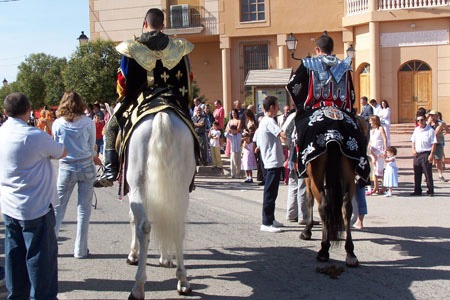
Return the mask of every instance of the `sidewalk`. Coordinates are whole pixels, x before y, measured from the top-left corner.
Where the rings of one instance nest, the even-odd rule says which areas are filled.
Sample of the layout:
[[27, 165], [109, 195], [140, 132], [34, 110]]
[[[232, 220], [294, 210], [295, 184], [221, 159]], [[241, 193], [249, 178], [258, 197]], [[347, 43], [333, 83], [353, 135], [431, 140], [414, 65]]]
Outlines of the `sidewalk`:
[[[409, 196], [409, 194], [413, 192], [414, 181], [413, 162], [410, 137], [411, 139], [412, 131], [411, 134], [391, 134], [391, 145], [396, 147], [398, 152], [396, 162], [399, 169], [399, 187], [394, 189], [393, 196]], [[198, 173], [197, 178], [206, 178], [210, 177], [237, 183], [242, 182], [242, 187], [250, 186], [257, 185], [256, 176], [256, 169], [253, 173], [254, 184], [250, 184], [243, 183], [244, 178], [240, 179], [233, 179], [229, 178], [230, 171], [229, 168], [229, 160], [226, 156], [222, 155], [222, 159], [224, 166], [223, 170], [215, 170], [208, 166], [204, 167], [205, 166], [198, 167]], [[433, 176], [436, 189], [435, 196], [438, 196], [441, 190], [445, 187], [450, 187], [450, 182], [444, 183], [437, 180], [438, 175], [435, 166], [433, 169]], [[445, 179], [450, 179], [450, 173], [447, 169], [443, 171]], [[450, 151], [447, 146], [444, 150], [447, 158], [450, 158]], [[450, 136], [446, 136], [446, 145], [450, 145]], [[368, 198], [377, 197], [381, 197], [383, 196], [374, 194], [366, 197]], [[423, 189], [426, 190], [426, 186], [423, 181]], [[284, 184], [282, 182], [280, 186], [281, 188]], [[450, 169], [450, 164], [446, 166]]]

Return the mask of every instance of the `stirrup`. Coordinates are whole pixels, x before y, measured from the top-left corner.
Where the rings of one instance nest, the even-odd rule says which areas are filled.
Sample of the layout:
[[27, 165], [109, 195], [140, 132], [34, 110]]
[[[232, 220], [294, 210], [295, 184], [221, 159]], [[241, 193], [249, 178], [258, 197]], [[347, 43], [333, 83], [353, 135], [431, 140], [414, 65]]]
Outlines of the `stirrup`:
[[105, 168], [103, 165], [98, 169], [97, 174], [97, 178], [93, 185], [93, 186], [97, 188], [104, 187], [108, 187], [113, 186], [113, 179], [103, 178], [102, 178], [105, 174]]

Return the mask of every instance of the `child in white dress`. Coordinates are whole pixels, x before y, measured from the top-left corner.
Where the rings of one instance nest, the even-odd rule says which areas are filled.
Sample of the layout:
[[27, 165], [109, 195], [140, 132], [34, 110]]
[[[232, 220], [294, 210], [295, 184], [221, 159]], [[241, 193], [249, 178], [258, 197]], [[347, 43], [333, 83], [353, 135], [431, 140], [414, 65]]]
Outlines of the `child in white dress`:
[[389, 146], [386, 151], [386, 155], [385, 162], [386, 163], [385, 168], [383, 181], [383, 185], [388, 189], [387, 193], [384, 195], [387, 197], [391, 197], [392, 193], [393, 187], [398, 187], [398, 169], [396, 163], [396, 158], [397, 150], [394, 146]]

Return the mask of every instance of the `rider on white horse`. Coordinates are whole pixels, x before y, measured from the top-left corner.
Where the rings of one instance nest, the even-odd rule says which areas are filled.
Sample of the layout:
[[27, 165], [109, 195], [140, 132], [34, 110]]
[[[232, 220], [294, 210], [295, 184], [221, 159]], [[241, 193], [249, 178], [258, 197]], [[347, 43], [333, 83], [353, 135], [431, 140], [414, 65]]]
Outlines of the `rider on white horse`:
[[119, 129], [129, 126], [132, 110], [136, 108], [144, 99], [151, 100], [159, 98], [158, 102], [168, 103], [173, 107], [178, 107], [178, 111], [190, 121], [188, 105], [192, 100], [192, 93], [191, 86], [192, 76], [187, 55], [193, 50], [194, 46], [185, 39], [177, 38], [171, 38], [160, 31], [164, 28], [164, 13], [159, 9], [151, 8], [147, 13], [143, 23], [143, 32], [140, 37], [120, 43], [116, 48], [122, 56], [117, 82], [117, 90], [119, 97], [120, 106], [108, 124], [106, 129], [104, 159], [105, 170], [101, 178], [94, 183], [94, 187], [105, 187], [112, 186], [118, 175], [119, 164], [116, 149], [116, 142]]

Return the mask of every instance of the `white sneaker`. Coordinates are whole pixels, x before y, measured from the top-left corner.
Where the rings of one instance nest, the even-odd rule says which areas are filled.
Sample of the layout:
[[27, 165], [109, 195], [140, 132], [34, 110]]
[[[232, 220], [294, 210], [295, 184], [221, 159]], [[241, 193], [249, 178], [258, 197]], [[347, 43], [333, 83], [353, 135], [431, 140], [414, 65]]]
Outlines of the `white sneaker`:
[[277, 228], [279, 227], [283, 227], [285, 226], [281, 223], [275, 220], [274, 219], [272, 226]]
[[265, 232], [278, 233], [282, 231], [280, 228], [277, 228], [272, 225], [261, 225], [260, 228], [261, 231]]
[[392, 195], [392, 193], [391, 192], [387, 192], [385, 195], [385, 197], [391, 197]]

